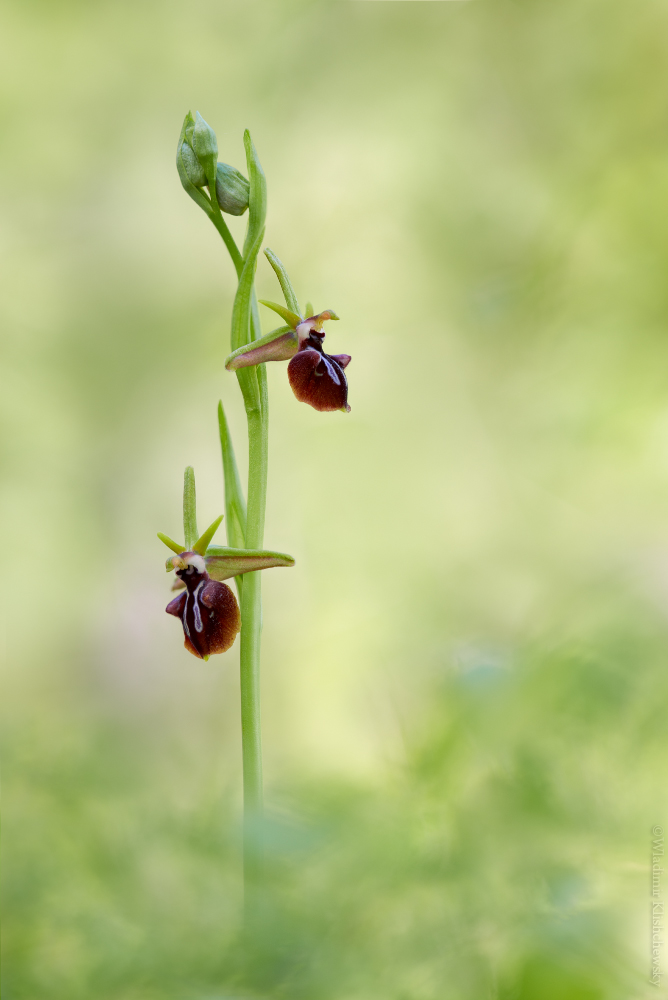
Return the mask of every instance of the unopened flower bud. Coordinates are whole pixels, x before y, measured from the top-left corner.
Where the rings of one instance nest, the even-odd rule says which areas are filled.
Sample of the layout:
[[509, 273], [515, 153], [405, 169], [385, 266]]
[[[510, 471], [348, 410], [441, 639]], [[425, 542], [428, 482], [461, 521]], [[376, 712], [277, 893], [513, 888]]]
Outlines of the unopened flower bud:
[[203, 168], [190, 145], [186, 142], [183, 142], [180, 148], [180, 155], [182, 164], [188, 178], [193, 185], [199, 188], [204, 186], [207, 182], [206, 174]]
[[195, 123], [192, 133], [191, 145], [207, 177], [215, 178], [218, 149], [216, 134], [197, 111]]
[[217, 166], [216, 181], [216, 194], [219, 205], [222, 211], [235, 216], [240, 216], [247, 210], [249, 203], [250, 187], [249, 182], [237, 169], [225, 163], [218, 162]]

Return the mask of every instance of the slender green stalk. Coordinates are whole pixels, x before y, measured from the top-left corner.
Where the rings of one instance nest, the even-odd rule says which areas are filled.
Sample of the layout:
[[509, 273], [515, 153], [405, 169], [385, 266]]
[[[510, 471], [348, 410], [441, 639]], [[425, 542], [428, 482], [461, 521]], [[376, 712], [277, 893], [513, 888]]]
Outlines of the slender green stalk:
[[216, 212], [212, 209], [206, 212], [207, 214], [221, 236], [227, 248], [236, 270], [238, 276], [240, 275], [243, 265], [243, 260], [232, 235], [220, 211]]
[[[244, 873], [247, 890], [257, 882], [262, 853], [259, 838], [263, 804], [262, 773], [260, 692], [260, 654], [262, 615], [261, 602], [261, 573], [254, 572], [246, 574], [242, 589], [240, 659], [241, 712], [244, 801]], [[263, 543], [266, 500], [268, 457], [268, 407], [266, 373], [263, 366], [237, 371], [247, 415], [249, 447], [248, 499], [246, 523], [246, 548], [261, 548]], [[263, 238], [266, 214], [266, 182], [250, 134], [246, 130], [244, 137], [250, 187], [248, 227], [244, 244], [244, 258], [232, 320], [232, 350], [261, 335], [253, 285], [257, 259]]]

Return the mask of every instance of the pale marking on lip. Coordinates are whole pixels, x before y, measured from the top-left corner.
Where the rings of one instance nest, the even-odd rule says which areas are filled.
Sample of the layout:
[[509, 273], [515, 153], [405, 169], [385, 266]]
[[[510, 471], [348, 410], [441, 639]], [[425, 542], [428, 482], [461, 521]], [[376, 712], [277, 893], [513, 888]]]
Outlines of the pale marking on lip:
[[[326, 367], [330, 376], [336, 385], [340, 385], [341, 384], [336, 366], [331, 360], [328, 356], [324, 356]], [[316, 375], [320, 374], [322, 376], [323, 373], [318, 373], [316, 370]]]
[[188, 638], [190, 638], [190, 633], [187, 622], [187, 611], [189, 596], [190, 596], [188, 591], [186, 591], [186, 599], [184, 605], [182, 616], [182, 622], [184, 630]]
[[201, 581], [193, 594], [194, 602], [193, 612], [194, 612], [195, 627], [198, 632], [203, 632], [203, 626], [199, 604], [199, 594], [205, 583], [205, 581]]

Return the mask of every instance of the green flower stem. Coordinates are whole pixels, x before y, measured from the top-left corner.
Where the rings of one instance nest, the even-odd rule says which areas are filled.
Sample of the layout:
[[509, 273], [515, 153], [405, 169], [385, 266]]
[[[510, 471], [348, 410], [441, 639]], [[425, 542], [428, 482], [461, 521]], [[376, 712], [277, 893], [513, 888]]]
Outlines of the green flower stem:
[[[261, 572], [245, 573], [242, 594], [242, 624], [240, 649], [243, 774], [245, 821], [244, 871], [247, 883], [255, 877], [259, 860], [257, 829], [262, 812], [262, 769], [260, 720]], [[267, 434], [262, 412], [259, 407], [253, 411], [247, 411], [249, 440], [249, 472], [246, 547], [262, 548], [267, 474]]]
[[[244, 574], [241, 608], [240, 667], [242, 742], [244, 802], [244, 878], [247, 891], [257, 883], [262, 854], [259, 838], [263, 804], [260, 693], [260, 655], [262, 616], [260, 571]], [[249, 449], [248, 498], [246, 524], [246, 548], [263, 548], [268, 459], [268, 405], [266, 372], [263, 365], [253, 369], [237, 372], [247, 414]], [[265, 178], [249, 133], [245, 131], [244, 139], [250, 187], [248, 227], [244, 244], [243, 262], [232, 320], [232, 349], [261, 336], [254, 281], [257, 258], [264, 234], [267, 199]]]
[[216, 212], [212, 207], [206, 213], [221, 236], [228, 250], [238, 276], [240, 276], [243, 265], [243, 259], [240, 253], [232, 235], [220, 211]]
[[[257, 883], [261, 854], [258, 837], [262, 811], [262, 770], [260, 717], [261, 572], [245, 573], [240, 587], [241, 609], [240, 666], [244, 806], [244, 876], [246, 887]], [[241, 534], [246, 548], [262, 549], [265, 517], [268, 455], [268, 394], [265, 365], [236, 371], [247, 415], [249, 447], [248, 503], [245, 511], [224, 411], [219, 406], [219, 423], [225, 477], [228, 542]], [[238, 285], [232, 314], [231, 351], [262, 336], [254, 280], [258, 254], [263, 240], [267, 205], [266, 180], [249, 133], [245, 131], [244, 138], [250, 188], [248, 226], [242, 254], [239, 250], [216, 203], [215, 182], [209, 184], [210, 200], [189, 182], [181, 156], [177, 153], [177, 164], [183, 185], [189, 195], [204, 210], [224, 241], [237, 273]], [[182, 129], [179, 148], [184, 138], [188, 117]]]

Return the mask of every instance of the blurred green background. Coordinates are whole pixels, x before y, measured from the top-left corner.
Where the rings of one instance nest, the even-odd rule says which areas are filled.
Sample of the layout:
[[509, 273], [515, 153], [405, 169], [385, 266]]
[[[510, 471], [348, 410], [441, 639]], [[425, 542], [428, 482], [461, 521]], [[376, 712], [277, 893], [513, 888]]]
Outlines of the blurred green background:
[[[667, 824], [668, 570], [668, 7], [660, 0], [477, 0], [471, 3], [164, 0], [10, 0], [2, 11], [4, 364], [3, 368], [6, 667], [3, 680], [4, 826], [4, 1000], [213, 1000], [268, 997], [349, 1000], [590, 1000], [658, 996], [650, 978], [649, 868], [652, 826]], [[267, 546], [294, 553], [297, 567], [265, 572], [263, 707], [269, 868], [264, 922], [245, 949], [240, 942], [240, 782], [237, 648], [204, 664], [184, 652], [179, 626], [162, 610], [170, 597], [157, 530], [179, 536], [182, 468], [195, 465], [202, 525], [224, 509], [215, 407], [224, 398], [243, 466], [243, 414], [234, 377], [224, 372], [234, 275], [218, 235], [180, 187], [173, 157], [187, 109], [198, 110], [217, 131], [221, 159], [243, 168], [242, 129], [250, 127], [270, 185], [267, 243], [285, 260], [299, 296], [343, 317], [327, 331], [329, 350], [350, 353], [350, 416], [319, 414], [293, 400], [283, 365], [270, 365], [271, 437]], [[260, 262], [258, 294], [278, 299], [275, 276]]]

